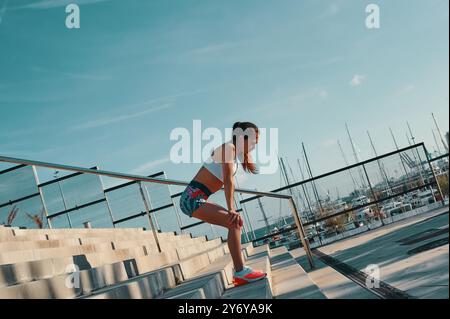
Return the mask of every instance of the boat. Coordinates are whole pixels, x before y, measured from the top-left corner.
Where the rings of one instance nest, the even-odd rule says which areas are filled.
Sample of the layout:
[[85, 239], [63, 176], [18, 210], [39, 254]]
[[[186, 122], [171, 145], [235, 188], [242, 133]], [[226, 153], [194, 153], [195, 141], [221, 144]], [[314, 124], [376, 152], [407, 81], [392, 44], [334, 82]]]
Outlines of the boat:
[[381, 212], [384, 216], [385, 218], [387, 217], [391, 217], [412, 210], [412, 204], [408, 203], [404, 203], [400, 201], [393, 201], [381, 207]]
[[435, 196], [437, 192], [436, 188], [431, 191], [432, 190], [429, 189], [422, 191], [416, 191], [411, 193], [406, 196], [405, 197], [405, 202], [411, 204], [412, 208], [422, 207], [423, 206], [434, 203], [436, 201]]

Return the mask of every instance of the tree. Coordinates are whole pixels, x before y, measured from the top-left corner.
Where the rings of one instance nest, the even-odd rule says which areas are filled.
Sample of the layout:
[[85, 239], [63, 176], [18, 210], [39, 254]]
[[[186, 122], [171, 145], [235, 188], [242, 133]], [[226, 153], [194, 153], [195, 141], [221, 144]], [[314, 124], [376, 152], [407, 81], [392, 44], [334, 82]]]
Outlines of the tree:
[[445, 196], [449, 196], [449, 178], [448, 173], [446, 174], [444, 174], [437, 176], [437, 180], [441, 189], [443, 195]]
[[43, 229], [44, 227], [44, 222], [45, 218], [44, 215], [45, 211], [43, 208], [40, 215], [37, 214], [33, 215], [27, 213], [27, 215], [36, 225], [39, 229]]
[[5, 224], [7, 226], [11, 226], [14, 220], [17, 216], [17, 214], [19, 210], [20, 209], [15, 207], [17, 206], [13, 206], [13, 207], [9, 213], [8, 212], [7, 220]]

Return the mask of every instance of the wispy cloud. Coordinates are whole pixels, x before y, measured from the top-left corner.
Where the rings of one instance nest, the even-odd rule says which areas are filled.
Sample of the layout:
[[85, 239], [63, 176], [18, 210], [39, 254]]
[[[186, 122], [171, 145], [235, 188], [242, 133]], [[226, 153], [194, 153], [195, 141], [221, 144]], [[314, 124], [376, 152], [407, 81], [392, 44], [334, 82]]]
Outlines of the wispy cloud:
[[78, 73], [62, 71], [54, 70], [37, 66], [31, 68], [32, 71], [38, 73], [44, 73], [61, 75], [62, 76], [73, 79], [90, 80], [103, 80], [110, 79], [110, 77], [95, 74], [83, 73]]
[[328, 96], [328, 92], [326, 90], [322, 89], [321, 89], [319, 93], [319, 96], [322, 98], [327, 98]]
[[171, 108], [175, 105], [177, 98], [185, 96], [189, 96], [207, 92], [209, 89], [197, 89], [193, 90], [187, 91], [150, 99], [146, 101], [132, 105], [128, 105], [120, 107], [115, 107], [115, 109], [127, 110], [129, 113], [112, 116], [107, 116], [99, 118], [82, 123], [76, 124], [68, 128], [67, 132], [79, 131], [80, 130], [90, 129], [117, 123], [140, 117], [159, 111]]
[[37, 97], [17, 96], [9, 96], [11, 97], [5, 96], [1, 96], [0, 98], [0, 102], [7, 103], [30, 103], [34, 104], [39, 103], [49, 103], [59, 101], [61, 100], [61, 98], [49, 96], [43, 97]]
[[215, 44], [210, 44], [203, 47], [198, 48], [191, 50], [186, 53], [190, 54], [195, 54], [200, 55], [219, 52], [238, 46], [237, 45], [236, 43], [213, 43]]
[[415, 85], [409, 84], [408, 84], [404, 86], [397, 92], [397, 95], [401, 95], [409, 93], [415, 90]]
[[336, 1], [327, 6], [327, 8], [319, 15], [319, 19], [327, 18], [333, 16], [337, 15], [340, 11], [340, 1]]
[[35, 159], [42, 156], [49, 154], [49, 153], [57, 151], [59, 149], [54, 148], [50, 148], [42, 149], [36, 151], [28, 150], [30, 149], [10, 148], [12, 149], [4, 148], [3, 147], [0, 149], [1, 155], [12, 157], [17, 157], [29, 159]]
[[17, 6], [12, 8], [12, 10], [29, 9], [48, 9], [66, 6], [73, 3], [79, 5], [85, 5], [98, 3], [107, 1], [111, 1], [109, 0], [41, 0], [39, 1], [35, 1], [31, 3], [24, 5]]
[[170, 158], [168, 156], [160, 159], [150, 161], [143, 164], [135, 168], [130, 171], [130, 174], [144, 174], [151, 173], [150, 171], [156, 167], [157, 167], [163, 164], [170, 162]]
[[307, 63], [303, 63], [299, 65], [295, 66], [291, 66], [290, 69], [295, 70], [306, 69], [315, 68], [319, 68], [331, 65], [341, 61], [345, 58], [338, 56], [334, 57], [332, 57], [328, 59], [318, 60], [311, 61]]
[[100, 118], [77, 125], [72, 127], [67, 130], [72, 131], [90, 129], [108, 125], [114, 124], [125, 121], [135, 118], [141, 117], [158, 111], [170, 108], [172, 105], [171, 103], [167, 103], [148, 109], [139, 111], [131, 114], [119, 115], [114, 117], [110, 117]]
[[362, 83], [366, 78], [364, 75], [355, 74], [349, 83], [352, 86], [360, 86]]
[[[0, 127], [0, 136], [5, 140], [15, 139], [29, 135], [30, 136], [36, 136], [32, 134], [34, 133], [35, 135], [36, 131], [36, 127], [30, 127], [18, 128], [14, 130], [9, 129], [2, 127]], [[0, 147], [2, 147], [6, 144], [3, 143], [1, 145], [0, 143]], [[1, 103], [3, 101], [1, 100], [0, 100]]]
[[4, 16], [6, 12], [7, 6], [9, 0], [4, 0], [3, 3], [3, 4], [0, 9], [0, 24], [2, 23], [3, 19]]
[[339, 5], [336, 3], [331, 4], [328, 8], [327, 11], [327, 13], [330, 15], [335, 15], [339, 13], [340, 9]]
[[276, 100], [268, 105], [261, 107], [261, 109], [266, 109], [276, 107], [280, 107], [284, 106], [286, 107], [293, 106], [297, 107], [306, 101], [321, 99], [327, 98], [328, 93], [325, 89], [321, 88], [310, 88], [281, 99]]
[[323, 147], [331, 147], [337, 145], [337, 140], [333, 139], [329, 139], [322, 141], [321, 144]]

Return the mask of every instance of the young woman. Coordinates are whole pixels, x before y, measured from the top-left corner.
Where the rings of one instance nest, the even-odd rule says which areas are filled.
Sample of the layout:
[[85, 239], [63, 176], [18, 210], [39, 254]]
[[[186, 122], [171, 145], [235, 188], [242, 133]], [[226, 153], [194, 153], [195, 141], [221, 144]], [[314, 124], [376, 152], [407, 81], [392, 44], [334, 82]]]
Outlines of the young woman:
[[[237, 158], [241, 160], [244, 171], [256, 174], [257, 170], [255, 165], [252, 161], [250, 153], [255, 147], [258, 141], [259, 133], [257, 126], [249, 122], [236, 122], [233, 126], [232, 140], [215, 149], [210, 158], [206, 160], [198, 172], [182, 194], [180, 200], [180, 207], [183, 213], [190, 217], [194, 217], [209, 223], [228, 228], [228, 237], [227, 242], [234, 265], [234, 276], [233, 280], [235, 286], [246, 284], [264, 278], [267, 274], [244, 265], [241, 250], [241, 230], [243, 223], [241, 216], [235, 211], [234, 202], [234, 177], [238, 167]], [[223, 186], [227, 208], [207, 201], [208, 197], [222, 188]]]

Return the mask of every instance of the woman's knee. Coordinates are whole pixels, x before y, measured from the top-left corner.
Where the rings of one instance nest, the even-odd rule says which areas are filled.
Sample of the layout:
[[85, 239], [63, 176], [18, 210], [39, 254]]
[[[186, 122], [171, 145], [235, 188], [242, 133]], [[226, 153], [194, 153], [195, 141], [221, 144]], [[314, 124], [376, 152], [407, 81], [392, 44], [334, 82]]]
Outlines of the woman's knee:
[[242, 228], [243, 224], [237, 225], [233, 224], [231, 225], [227, 225], [226, 229], [227, 228], [230, 231], [236, 231], [241, 232], [242, 230]]
[[243, 229], [242, 228], [244, 224], [244, 220], [242, 216], [243, 215], [239, 215], [239, 229]]

